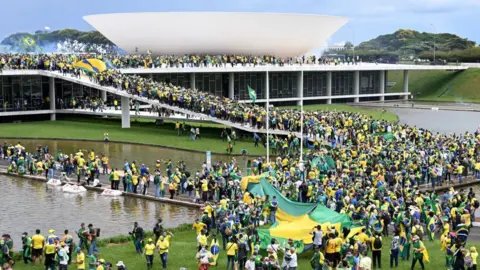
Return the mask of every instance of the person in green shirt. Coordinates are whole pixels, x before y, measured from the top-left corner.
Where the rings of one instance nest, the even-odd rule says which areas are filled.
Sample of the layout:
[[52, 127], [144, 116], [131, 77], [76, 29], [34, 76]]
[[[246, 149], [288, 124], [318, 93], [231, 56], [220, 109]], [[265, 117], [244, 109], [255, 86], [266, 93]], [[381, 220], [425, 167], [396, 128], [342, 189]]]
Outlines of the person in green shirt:
[[425, 249], [425, 247], [423, 243], [420, 239], [419, 236], [416, 235], [412, 237], [413, 243], [412, 242], [413, 249], [413, 255], [411, 269], [414, 269], [417, 261], [420, 263], [422, 270], [425, 269], [423, 261], [423, 252]]
[[322, 270], [324, 261], [324, 256], [323, 254], [318, 247], [315, 247], [313, 255], [310, 261], [310, 262], [312, 269], [317, 270]]
[[91, 270], [96, 270], [97, 268], [98, 250], [99, 249], [93, 249], [93, 253], [89, 256], [88, 261], [88, 269]]
[[88, 230], [85, 227], [85, 223], [81, 223], [81, 227], [80, 229], [77, 233], [78, 239], [79, 237], [79, 242], [78, 247], [83, 248], [84, 248], [88, 251], [89, 250], [88, 241], [88, 237], [87, 239], [88, 234]]
[[160, 184], [161, 180], [160, 173], [158, 172], [156, 172], [153, 182], [154, 182], [155, 190], [155, 197], [160, 197]]
[[31, 256], [31, 238], [29, 237], [27, 232], [24, 232], [22, 235], [22, 243], [23, 249], [22, 256], [25, 264], [28, 264], [29, 260], [30, 262], [32, 261]]

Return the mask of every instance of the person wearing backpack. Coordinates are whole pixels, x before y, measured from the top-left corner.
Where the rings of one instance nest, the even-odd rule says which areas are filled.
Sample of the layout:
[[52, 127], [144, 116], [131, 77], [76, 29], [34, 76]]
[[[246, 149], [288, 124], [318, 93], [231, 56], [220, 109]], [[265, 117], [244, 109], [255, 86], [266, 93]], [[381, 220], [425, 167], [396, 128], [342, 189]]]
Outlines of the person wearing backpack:
[[372, 250], [372, 254], [373, 268], [376, 268], [378, 262], [378, 268], [381, 268], [381, 258], [382, 242], [382, 238], [380, 234], [380, 233], [375, 232], [371, 239]]
[[390, 268], [393, 268], [393, 264], [395, 263], [395, 267], [398, 267], [399, 248], [399, 242], [400, 240], [399, 233], [400, 232], [396, 231], [395, 234], [392, 239], [390, 246]]
[[424, 233], [423, 227], [420, 225], [418, 221], [415, 221], [415, 224], [412, 228], [412, 235], [416, 235], [421, 239], [419, 240], [423, 241], [423, 237]]

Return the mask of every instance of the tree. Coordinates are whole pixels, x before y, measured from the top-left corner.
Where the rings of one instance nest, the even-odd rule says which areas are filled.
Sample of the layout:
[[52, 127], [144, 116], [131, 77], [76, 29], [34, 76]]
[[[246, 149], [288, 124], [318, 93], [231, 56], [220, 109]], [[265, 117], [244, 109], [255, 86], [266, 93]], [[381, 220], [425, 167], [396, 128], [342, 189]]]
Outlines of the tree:
[[347, 41], [346, 43], [345, 41], [344, 48], [344, 49], [348, 50], [352, 50], [354, 47], [353, 43], [349, 41]]

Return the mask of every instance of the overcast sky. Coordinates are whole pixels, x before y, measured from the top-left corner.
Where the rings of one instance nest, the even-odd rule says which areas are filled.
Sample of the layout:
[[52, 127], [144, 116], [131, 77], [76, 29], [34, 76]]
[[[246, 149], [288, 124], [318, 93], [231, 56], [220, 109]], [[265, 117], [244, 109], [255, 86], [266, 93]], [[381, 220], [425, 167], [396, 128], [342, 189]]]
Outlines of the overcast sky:
[[234, 11], [257, 12], [300, 13], [344, 16], [350, 19], [349, 23], [341, 29], [329, 40], [330, 44], [338, 43], [355, 39], [355, 43], [373, 38], [381, 34], [391, 33], [400, 28], [431, 32], [435, 29], [431, 25], [435, 26], [437, 32], [450, 32], [480, 43], [480, 31], [478, 27], [480, 23], [480, 0], [307, 0], [167, 0], [83, 0], [79, 1], [57, 0], [3, 0], [2, 5], [0, 36], [1, 40], [10, 34], [18, 32], [33, 32], [47, 26], [54, 30], [66, 28], [73, 28], [81, 30], [92, 30], [91, 26], [81, 18], [85, 15], [104, 13], [170, 11]]

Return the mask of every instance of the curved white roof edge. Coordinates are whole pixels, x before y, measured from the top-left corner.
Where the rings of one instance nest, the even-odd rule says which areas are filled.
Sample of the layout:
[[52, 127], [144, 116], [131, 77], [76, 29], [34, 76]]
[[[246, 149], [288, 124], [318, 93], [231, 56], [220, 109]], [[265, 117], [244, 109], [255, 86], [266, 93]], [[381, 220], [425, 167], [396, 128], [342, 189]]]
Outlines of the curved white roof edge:
[[329, 37], [348, 22], [348, 18], [333, 16], [306, 14], [275, 13], [224, 12], [146, 12], [142, 13], [118, 13], [83, 16], [85, 20], [115, 44], [129, 53], [143, 53], [150, 51], [155, 54], [173, 54], [177, 55], [192, 54], [231, 54], [254, 55], [274, 55], [284, 57], [301, 55], [322, 46]]

